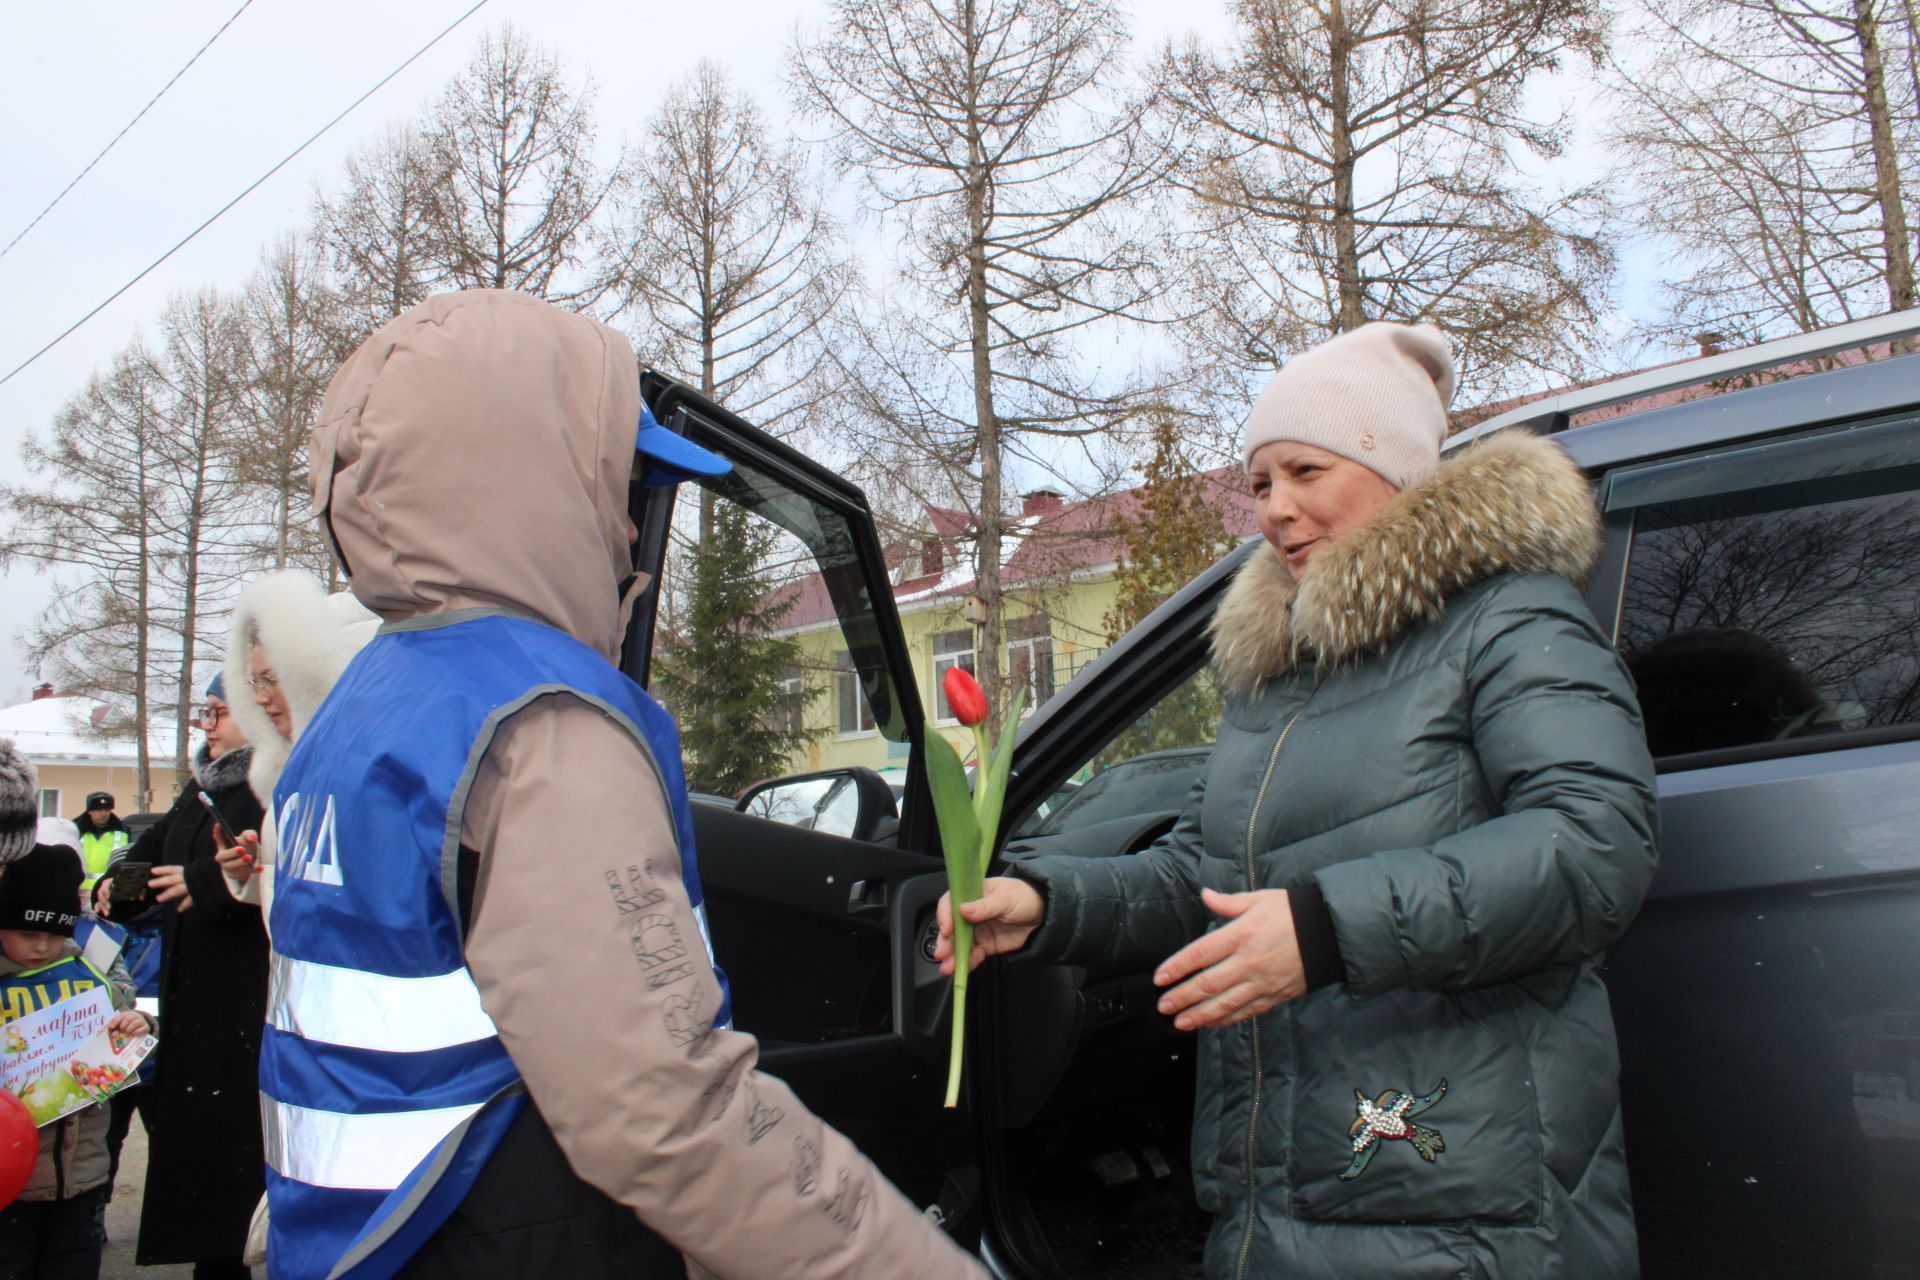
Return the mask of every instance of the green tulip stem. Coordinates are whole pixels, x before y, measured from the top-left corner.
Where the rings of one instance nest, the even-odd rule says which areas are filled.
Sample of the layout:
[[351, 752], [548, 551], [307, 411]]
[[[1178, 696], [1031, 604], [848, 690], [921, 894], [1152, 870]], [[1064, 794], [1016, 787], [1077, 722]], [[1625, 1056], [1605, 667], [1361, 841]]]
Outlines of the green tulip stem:
[[976, 751], [975, 780], [972, 793], [972, 802], [976, 817], [982, 819], [981, 824], [983, 831], [986, 825], [984, 810], [989, 798], [990, 788], [985, 785], [992, 762], [992, 748], [991, 737], [987, 724], [983, 721], [972, 726]]
[[996, 752], [991, 732], [984, 723], [973, 726], [976, 754], [974, 779], [970, 786], [959, 754], [945, 737], [928, 725], [925, 729], [928, 775], [946, 868], [951, 907], [955, 976], [953, 981], [949, 1075], [945, 1107], [957, 1107], [964, 1059], [966, 995], [970, 976], [973, 926], [960, 915], [960, 905], [980, 898], [999, 826], [1015, 736], [1025, 696], [1025, 689], [1018, 691]]
[[949, 1075], [944, 1105], [948, 1109], [956, 1108], [958, 1101], [964, 1055], [964, 1025], [973, 927], [960, 917], [956, 906], [954, 914], [953, 946], [956, 969], [953, 986]]

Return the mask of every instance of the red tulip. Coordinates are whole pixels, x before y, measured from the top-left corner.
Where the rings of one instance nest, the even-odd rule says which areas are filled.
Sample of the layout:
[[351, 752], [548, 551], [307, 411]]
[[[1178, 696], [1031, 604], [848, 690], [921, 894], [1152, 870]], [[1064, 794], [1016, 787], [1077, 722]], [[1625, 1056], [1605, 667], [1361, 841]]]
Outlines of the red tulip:
[[943, 678], [944, 692], [955, 717], [962, 725], [973, 726], [982, 724], [988, 717], [988, 704], [982, 688], [970, 672], [957, 665], [948, 668]]
[[10, 1204], [24, 1188], [30, 1178], [39, 1150], [38, 1131], [25, 1104], [12, 1092], [0, 1088], [0, 1207]]

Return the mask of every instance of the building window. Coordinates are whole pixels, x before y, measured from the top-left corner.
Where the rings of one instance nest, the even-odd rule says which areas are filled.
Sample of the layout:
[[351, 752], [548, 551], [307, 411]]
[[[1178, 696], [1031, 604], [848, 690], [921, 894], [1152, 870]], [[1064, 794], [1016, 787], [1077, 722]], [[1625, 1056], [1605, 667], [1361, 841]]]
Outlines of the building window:
[[61, 810], [60, 801], [61, 793], [58, 788], [42, 788], [40, 792], [39, 807], [39, 815], [43, 817], [61, 817]]
[[976, 658], [972, 628], [936, 633], [932, 641], [932, 685], [936, 707], [936, 721], [952, 723], [955, 718], [944, 688], [944, 678], [947, 671], [957, 665], [971, 673], [976, 671]]
[[[788, 667], [778, 683], [783, 705], [775, 727], [783, 733], [797, 736], [803, 732], [804, 716], [804, 703], [796, 697], [802, 687], [802, 672], [796, 664]], [[790, 697], [794, 698], [790, 704], [785, 700]]]
[[1054, 692], [1054, 657], [1048, 618], [1035, 614], [1011, 620], [1007, 625], [1006, 664], [1009, 680], [1016, 687], [1023, 682], [1026, 688], [1025, 715], [1029, 713]]
[[837, 655], [835, 677], [838, 732], [844, 735], [872, 731], [876, 726], [871, 707], [862, 687], [860, 674], [847, 651], [839, 651]]

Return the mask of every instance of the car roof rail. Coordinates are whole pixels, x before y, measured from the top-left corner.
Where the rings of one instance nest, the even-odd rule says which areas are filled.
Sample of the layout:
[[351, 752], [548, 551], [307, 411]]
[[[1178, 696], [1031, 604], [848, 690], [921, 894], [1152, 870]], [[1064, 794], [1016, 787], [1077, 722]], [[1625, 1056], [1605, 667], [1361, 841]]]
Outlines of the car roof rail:
[[1449, 437], [1444, 447], [1449, 450], [1498, 431], [1518, 426], [1546, 435], [1569, 429], [1573, 414], [1611, 407], [1628, 401], [1746, 374], [1874, 343], [1920, 333], [1920, 309], [1898, 311], [1773, 340], [1740, 349], [1674, 363], [1609, 381], [1574, 388], [1533, 400]]

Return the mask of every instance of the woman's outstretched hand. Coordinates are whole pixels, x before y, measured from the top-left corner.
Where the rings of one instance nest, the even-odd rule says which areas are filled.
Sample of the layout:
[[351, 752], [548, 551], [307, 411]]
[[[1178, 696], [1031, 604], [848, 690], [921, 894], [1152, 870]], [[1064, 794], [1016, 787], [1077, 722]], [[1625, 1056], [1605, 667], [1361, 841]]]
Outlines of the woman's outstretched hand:
[[[985, 879], [982, 897], [961, 906], [962, 915], [974, 928], [969, 970], [974, 969], [987, 957], [1016, 950], [1023, 946], [1044, 918], [1045, 902], [1040, 892], [1027, 882], [1010, 876]], [[937, 907], [939, 934], [935, 955], [944, 975], [954, 972], [952, 924], [950, 895], [942, 894]]]
[[1175, 1026], [1181, 1031], [1227, 1026], [1261, 1014], [1306, 992], [1304, 967], [1295, 933], [1289, 894], [1281, 889], [1228, 895], [1204, 888], [1201, 896], [1209, 911], [1229, 922], [1181, 949], [1160, 966], [1153, 979], [1158, 987], [1171, 987], [1157, 1005], [1163, 1015], [1175, 1015]]

